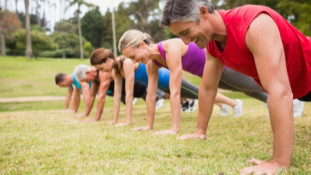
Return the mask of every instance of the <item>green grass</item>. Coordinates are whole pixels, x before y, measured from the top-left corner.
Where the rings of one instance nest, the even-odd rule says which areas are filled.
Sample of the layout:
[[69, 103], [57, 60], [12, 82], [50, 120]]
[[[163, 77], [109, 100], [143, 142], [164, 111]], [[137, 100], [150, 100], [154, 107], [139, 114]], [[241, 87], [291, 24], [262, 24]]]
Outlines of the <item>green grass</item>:
[[[208, 130], [206, 140], [190, 140], [182, 141], [177, 139], [178, 136], [194, 132], [196, 127], [197, 111], [193, 113], [182, 113], [180, 134], [171, 136], [152, 136], [153, 132], [170, 128], [171, 124], [169, 101], [165, 101], [165, 106], [156, 112], [154, 131], [136, 132], [129, 130], [135, 127], [144, 126], [146, 122], [146, 112], [145, 103], [140, 99], [134, 107], [133, 114], [133, 125], [124, 127], [116, 127], [104, 123], [113, 119], [112, 98], [108, 96], [101, 121], [94, 123], [82, 123], [82, 119], [74, 119], [75, 114], [62, 113], [58, 110], [63, 108], [63, 101], [12, 103], [0, 104], [0, 140], [1, 144], [0, 151], [0, 174], [149, 174], [217, 174], [221, 171], [225, 174], [238, 174], [238, 170], [250, 165], [245, 162], [252, 158], [267, 160], [271, 159], [272, 153], [272, 135], [267, 108], [263, 104], [240, 93], [225, 93], [231, 98], [242, 98], [244, 103], [244, 115], [240, 117], [233, 117], [231, 109], [229, 117], [220, 117], [219, 107], [215, 106]], [[23, 58], [0, 57], [0, 97], [8, 97], [52, 95], [65, 95], [67, 90], [58, 88], [54, 82], [54, 75], [59, 72], [71, 73], [74, 67], [81, 63], [88, 64], [88, 60], [77, 60], [47, 59], [31, 60]], [[311, 138], [311, 104], [306, 103], [303, 117], [295, 119], [295, 144], [291, 167], [283, 174], [311, 174], [310, 142]], [[201, 79], [184, 73], [187, 80], [198, 85]], [[120, 121], [125, 121], [125, 105], [121, 106]], [[81, 102], [80, 114], [85, 108], [83, 102]], [[95, 108], [88, 118], [95, 117]]]
[[[272, 153], [272, 135], [266, 108], [259, 102], [253, 99], [244, 99], [244, 116], [236, 118], [231, 115], [227, 117], [219, 117], [219, 108], [215, 107], [210, 123], [206, 140], [188, 140], [184, 141], [176, 140], [177, 136], [152, 136], [152, 132], [170, 128], [171, 123], [169, 101], [165, 101], [165, 106], [156, 112], [154, 131], [142, 132], [129, 131], [132, 127], [144, 126], [146, 122], [145, 117], [146, 113], [143, 101], [134, 106], [133, 117], [133, 125], [125, 127], [116, 127], [104, 123], [113, 119], [113, 107], [105, 107], [101, 121], [94, 123], [81, 123], [82, 120], [74, 119], [74, 115], [59, 112], [54, 110], [36, 111], [6, 112], [0, 113], [0, 141], [2, 145], [0, 151], [0, 174], [217, 174], [221, 172], [228, 174], [237, 174], [238, 170], [249, 165], [245, 162], [254, 157], [265, 160], [270, 160]], [[310, 105], [306, 104], [304, 117], [295, 119], [296, 131], [295, 145], [291, 168], [283, 174], [311, 174], [310, 144], [311, 136], [311, 122], [310, 118], [311, 110]], [[195, 132], [197, 111], [193, 113], [182, 113], [181, 120], [181, 127], [179, 135]], [[125, 106], [121, 108], [120, 121], [125, 121]], [[89, 117], [94, 117], [94, 110]]]
[[73, 72], [75, 66], [79, 64], [90, 64], [88, 59], [81, 60], [77, 59], [46, 59], [40, 58], [37, 60], [33, 59], [29, 59], [22, 57], [0, 57], [0, 84], [1, 82], [0, 90], [1, 98], [8, 97], [16, 97], [39, 96], [52, 96], [65, 95], [67, 91], [56, 86], [54, 78], [57, 73], [62, 72], [69, 74]]

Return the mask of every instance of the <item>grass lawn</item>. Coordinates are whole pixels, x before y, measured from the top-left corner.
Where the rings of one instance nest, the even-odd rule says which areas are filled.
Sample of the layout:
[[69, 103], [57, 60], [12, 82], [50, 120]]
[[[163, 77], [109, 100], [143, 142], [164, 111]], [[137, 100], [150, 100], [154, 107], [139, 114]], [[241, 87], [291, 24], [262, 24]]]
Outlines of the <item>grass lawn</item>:
[[47, 59], [39, 58], [38, 60], [32, 59], [28, 59], [24, 57], [0, 57], [0, 84], [1, 82], [0, 90], [1, 98], [8, 97], [16, 97], [39, 96], [53, 96], [66, 95], [66, 90], [59, 88], [55, 83], [55, 75], [61, 72], [71, 74], [77, 64], [89, 64], [89, 60], [87, 59], [82, 60], [78, 59]]
[[[258, 101], [251, 99], [244, 99], [244, 116], [235, 118], [231, 115], [227, 117], [219, 117], [219, 108], [215, 107], [210, 123], [206, 140], [176, 140], [177, 136], [152, 136], [153, 131], [143, 132], [130, 131], [131, 128], [146, 125], [146, 113], [144, 103], [135, 104], [133, 114], [134, 118], [132, 126], [122, 127], [115, 127], [104, 123], [113, 119], [113, 107], [105, 107], [101, 121], [94, 123], [81, 123], [82, 120], [74, 119], [74, 114], [68, 114], [53, 110], [38, 111], [0, 112], [0, 141], [2, 145], [0, 151], [0, 174], [217, 174], [221, 172], [228, 174], [237, 174], [238, 170], [249, 165], [245, 162], [254, 157], [266, 160], [270, 160], [272, 153], [272, 135], [266, 108]], [[294, 151], [291, 168], [283, 174], [311, 174], [311, 159], [310, 155], [311, 149], [310, 143], [311, 137], [311, 108], [307, 103], [303, 117], [295, 119], [296, 130]], [[154, 130], [157, 131], [169, 128], [171, 124], [169, 102], [167, 100], [164, 107], [156, 112]], [[182, 113], [180, 135], [195, 132], [197, 111], [193, 113]], [[121, 108], [120, 121], [125, 121], [125, 107]], [[90, 116], [95, 117], [94, 109]]]
[[[267, 160], [271, 159], [272, 153], [272, 134], [267, 109], [261, 102], [237, 93], [228, 93], [227, 95], [233, 98], [242, 98], [244, 105], [244, 116], [234, 118], [231, 109], [229, 117], [220, 117], [219, 107], [215, 106], [211, 120], [208, 128], [206, 140], [190, 140], [182, 141], [177, 139], [178, 136], [195, 132], [197, 111], [193, 113], [182, 113], [180, 133], [176, 135], [166, 136], [152, 136], [153, 132], [171, 128], [171, 122], [169, 100], [165, 101], [164, 107], [156, 111], [154, 131], [140, 132], [131, 131], [132, 128], [146, 125], [146, 117], [145, 103], [140, 99], [134, 107], [133, 114], [133, 122], [131, 126], [117, 127], [104, 123], [113, 119], [112, 98], [108, 97], [101, 121], [93, 123], [82, 123], [82, 119], [75, 119], [73, 114], [63, 113], [59, 111], [63, 106], [63, 101], [16, 103], [0, 104], [0, 140], [1, 144], [0, 151], [0, 174], [149, 174], [218, 174], [222, 172], [226, 174], [237, 174], [239, 170], [249, 165], [245, 162], [252, 158]], [[58, 88], [54, 82], [54, 75], [59, 72], [71, 73], [75, 65], [83, 63], [88, 65], [88, 60], [61, 60], [47, 59], [31, 60], [23, 58], [0, 57], [0, 97], [5, 97], [61, 95], [65, 95], [67, 90]], [[311, 174], [311, 116], [311, 103], [306, 103], [303, 117], [295, 119], [295, 143], [291, 168], [282, 174]], [[194, 83], [200, 83], [198, 78], [185, 74], [186, 79]], [[119, 121], [125, 121], [125, 108], [122, 104]], [[89, 118], [96, 116], [94, 108]], [[81, 103], [80, 114], [86, 107]]]

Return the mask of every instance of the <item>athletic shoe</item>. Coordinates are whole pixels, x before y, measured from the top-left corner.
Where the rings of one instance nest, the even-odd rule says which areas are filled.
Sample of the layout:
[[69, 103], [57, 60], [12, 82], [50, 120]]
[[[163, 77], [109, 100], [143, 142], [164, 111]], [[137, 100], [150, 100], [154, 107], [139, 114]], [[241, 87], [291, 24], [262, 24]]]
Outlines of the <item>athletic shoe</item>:
[[137, 103], [137, 98], [133, 98], [132, 105], [135, 105], [136, 101]]
[[161, 98], [157, 100], [156, 103], [156, 109], [159, 109], [163, 107], [164, 99]]
[[194, 112], [197, 104], [197, 100], [191, 100], [193, 101], [189, 101], [189, 106], [187, 110], [185, 111], [188, 112]]
[[189, 106], [189, 102], [187, 101], [181, 101], [181, 112], [186, 112], [187, 111]]
[[243, 102], [241, 100], [237, 99], [236, 100], [237, 103], [236, 106], [233, 107], [234, 117], [242, 116], [243, 114]]
[[300, 117], [304, 114], [303, 113], [305, 102], [301, 101], [297, 100], [299, 99], [294, 99], [293, 102], [293, 115], [296, 119], [296, 117]]
[[220, 107], [220, 114], [221, 116], [225, 116], [229, 115], [228, 109], [228, 105], [226, 104], [222, 104]]

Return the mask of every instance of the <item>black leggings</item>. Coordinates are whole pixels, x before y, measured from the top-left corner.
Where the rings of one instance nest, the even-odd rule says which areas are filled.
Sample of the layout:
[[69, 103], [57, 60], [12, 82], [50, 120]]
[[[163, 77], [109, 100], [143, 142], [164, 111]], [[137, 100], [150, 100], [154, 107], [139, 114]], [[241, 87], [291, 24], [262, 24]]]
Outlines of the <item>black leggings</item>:
[[[197, 87], [189, 82], [183, 78], [182, 77], [181, 90], [181, 97], [186, 98], [194, 99], [198, 99], [198, 87]], [[169, 94], [170, 94], [170, 90], [168, 89], [164, 90], [161, 91], [163, 91]]]
[[311, 101], [311, 90], [309, 93], [302, 97], [298, 98], [300, 101]]
[[[147, 92], [147, 88], [146, 86], [141, 84], [137, 82], [135, 82], [134, 85], [134, 95], [133, 93], [134, 98], [141, 98], [145, 101], [146, 100]], [[125, 104], [126, 104], [125, 99], [126, 95], [125, 92], [125, 86], [123, 86], [124, 90], [122, 88], [121, 101]], [[162, 91], [158, 89], [157, 92], [157, 96], [156, 100], [163, 98], [165, 93]]]
[[227, 90], [235, 91], [244, 93], [245, 94], [266, 103], [268, 98], [268, 94], [256, 83], [254, 79], [250, 77], [233, 70], [227, 67], [223, 72], [219, 83], [219, 88]]

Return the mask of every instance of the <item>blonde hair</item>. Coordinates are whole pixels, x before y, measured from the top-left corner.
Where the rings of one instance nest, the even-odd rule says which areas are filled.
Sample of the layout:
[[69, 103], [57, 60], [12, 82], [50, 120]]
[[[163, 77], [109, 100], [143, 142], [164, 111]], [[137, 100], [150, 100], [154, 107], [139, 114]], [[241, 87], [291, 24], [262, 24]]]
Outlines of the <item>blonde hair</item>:
[[131, 46], [132, 47], [138, 47], [141, 41], [143, 41], [147, 44], [150, 44], [152, 41], [150, 35], [146, 33], [144, 33], [138, 30], [132, 29], [127, 31], [121, 36], [121, 37], [118, 44], [118, 48], [121, 53], [123, 49], [124, 49]]

